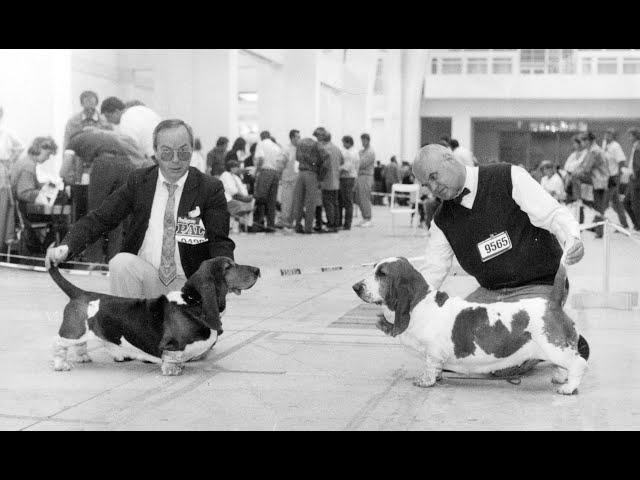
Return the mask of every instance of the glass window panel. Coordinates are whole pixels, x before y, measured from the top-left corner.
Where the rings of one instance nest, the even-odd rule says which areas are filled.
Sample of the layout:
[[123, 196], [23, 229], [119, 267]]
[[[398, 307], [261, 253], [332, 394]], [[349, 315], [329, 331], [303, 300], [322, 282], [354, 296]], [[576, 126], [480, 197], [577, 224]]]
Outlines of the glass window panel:
[[443, 58], [441, 68], [442, 74], [462, 74], [462, 63], [461, 59], [457, 58]]
[[617, 58], [612, 58], [606, 57], [608, 58], [599, 58], [597, 66], [597, 74], [617, 74]]
[[628, 58], [624, 60], [623, 69], [624, 74], [640, 74], [640, 58]]
[[488, 74], [488, 63], [486, 58], [469, 58], [467, 64], [467, 73], [472, 74]]
[[512, 62], [510, 58], [493, 58], [492, 71], [495, 74], [511, 74], [512, 70]]

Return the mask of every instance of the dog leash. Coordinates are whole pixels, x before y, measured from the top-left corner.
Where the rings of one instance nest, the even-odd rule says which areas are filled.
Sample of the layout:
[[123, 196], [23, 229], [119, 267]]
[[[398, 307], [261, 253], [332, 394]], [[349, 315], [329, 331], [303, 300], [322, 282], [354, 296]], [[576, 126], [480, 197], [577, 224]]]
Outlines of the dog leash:
[[[520, 385], [522, 381], [522, 376], [516, 375], [503, 377], [495, 375], [491, 372], [488, 377], [484, 377], [468, 376], [457, 374], [454, 376], [447, 375], [446, 378], [443, 374], [441, 379], [450, 379], [473, 380], [478, 380], [501, 381], [505, 381], [513, 385]], [[456, 372], [449, 370], [442, 370], [442, 373], [456, 373]]]

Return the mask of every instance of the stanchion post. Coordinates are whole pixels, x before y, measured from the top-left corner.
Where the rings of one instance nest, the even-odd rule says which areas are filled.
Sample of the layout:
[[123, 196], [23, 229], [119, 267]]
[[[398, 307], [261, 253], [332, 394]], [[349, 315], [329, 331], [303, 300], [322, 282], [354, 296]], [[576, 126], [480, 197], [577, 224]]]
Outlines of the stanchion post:
[[605, 293], [609, 293], [609, 284], [610, 262], [610, 234], [611, 232], [608, 219], [605, 219], [603, 227], [604, 233], [604, 278], [603, 287]]

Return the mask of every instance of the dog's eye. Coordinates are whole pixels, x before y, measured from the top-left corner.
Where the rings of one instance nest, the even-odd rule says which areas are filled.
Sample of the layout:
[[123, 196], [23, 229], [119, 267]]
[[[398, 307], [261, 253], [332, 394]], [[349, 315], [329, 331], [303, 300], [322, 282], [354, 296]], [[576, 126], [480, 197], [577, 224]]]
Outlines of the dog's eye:
[[387, 274], [381, 270], [379, 270], [378, 273], [379, 276], [383, 277]]

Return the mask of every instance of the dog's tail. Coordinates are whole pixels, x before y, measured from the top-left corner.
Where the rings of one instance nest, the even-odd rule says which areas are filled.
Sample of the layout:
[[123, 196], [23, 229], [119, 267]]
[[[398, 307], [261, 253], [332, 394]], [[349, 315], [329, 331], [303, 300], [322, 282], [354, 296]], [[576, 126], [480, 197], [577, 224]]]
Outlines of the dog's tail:
[[71, 299], [75, 299], [88, 293], [77, 287], [64, 278], [57, 267], [51, 266], [48, 271], [54, 281]]
[[568, 294], [568, 281], [567, 276], [566, 269], [562, 262], [560, 262], [555, 278], [550, 298], [553, 305], [561, 308], [565, 301]]

